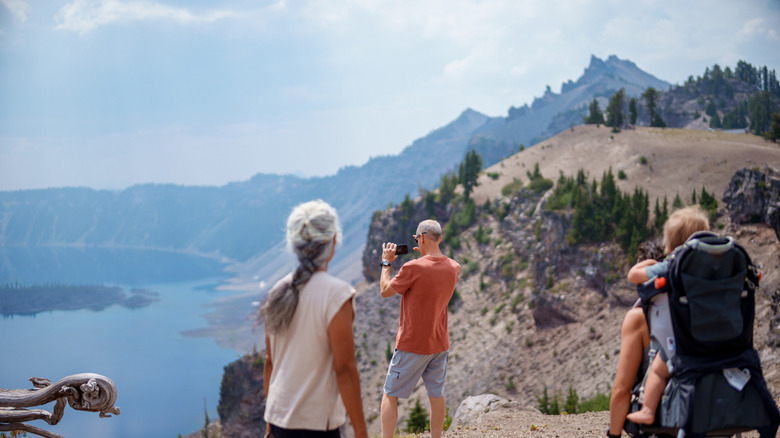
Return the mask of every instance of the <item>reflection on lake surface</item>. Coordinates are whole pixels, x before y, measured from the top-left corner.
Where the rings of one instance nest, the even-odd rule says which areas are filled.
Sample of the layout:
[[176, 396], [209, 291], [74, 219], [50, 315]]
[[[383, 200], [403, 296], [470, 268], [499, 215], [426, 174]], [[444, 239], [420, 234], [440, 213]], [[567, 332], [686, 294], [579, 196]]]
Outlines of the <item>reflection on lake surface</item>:
[[97, 413], [80, 412], [67, 408], [60, 424], [51, 427], [40, 421], [36, 425], [68, 437], [175, 437], [180, 433], [185, 435], [202, 427], [205, 421], [204, 398], [210, 419], [215, 420], [223, 367], [238, 357], [238, 352], [218, 347], [212, 339], [183, 337], [181, 331], [202, 327], [207, 323], [201, 316], [209, 310], [203, 307], [226, 294], [213, 289], [225, 276], [222, 264], [210, 259], [158, 251], [55, 248], [0, 248], [0, 283], [38, 284], [48, 282], [75, 284], [110, 284], [128, 288], [141, 287], [158, 292], [160, 300], [138, 310], [115, 306], [99, 311], [86, 310], [45, 312], [32, 316], [16, 316], [0, 320], [0, 353], [0, 388], [33, 388], [27, 379], [34, 376], [47, 378], [54, 381], [71, 374], [93, 372], [105, 375], [115, 381], [118, 391], [117, 406], [121, 407], [121, 416], [100, 419]]

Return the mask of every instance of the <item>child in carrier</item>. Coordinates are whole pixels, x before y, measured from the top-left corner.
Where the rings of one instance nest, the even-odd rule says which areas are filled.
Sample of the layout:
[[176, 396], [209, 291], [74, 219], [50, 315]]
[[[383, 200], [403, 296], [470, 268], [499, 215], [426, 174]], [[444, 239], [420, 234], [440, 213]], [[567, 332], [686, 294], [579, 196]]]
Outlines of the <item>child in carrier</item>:
[[[673, 334], [671, 330], [671, 318], [666, 294], [661, 294], [654, 298], [653, 305], [658, 317], [666, 320], [661, 324], [651, 324], [651, 336], [659, 345], [659, 355], [653, 360], [645, 387], [644, 400], [641, 410], [627, 415], [627, 419], [638, 424], [653, 424], [655, 417], [655, 413], [666, 385], [670, 376], [668, 365], [675, 353], [675, 343]], [[663, 241], [665, 254], [671, 254], [675, 248], [685, 243], [692, 234], [699, 231], [708, 231], [710, 227], [706, 213], [699, 206], [691, 206], [674, 211], [664, 224], [663, 235]], [[641, 284], [663, 272], [668, 268], [668, 259], [660, 262], [649, 259], [638, 263], [629, 270], [628, 280], [634, 284]], [[666, 333], [660, 334], [653, 328], [658, 326], [667, 327]]]

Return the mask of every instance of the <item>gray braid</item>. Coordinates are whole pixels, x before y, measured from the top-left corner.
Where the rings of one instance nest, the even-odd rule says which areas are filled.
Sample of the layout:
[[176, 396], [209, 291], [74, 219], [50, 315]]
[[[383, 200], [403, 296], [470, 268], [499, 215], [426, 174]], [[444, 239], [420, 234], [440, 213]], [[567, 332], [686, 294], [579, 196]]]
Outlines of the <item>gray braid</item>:
[[341, 232], [337, 214], [334, 208], [323, 201], [319, 200], [302, 204], [294, 208], [287, 222], [287, 240], [288, 248], [297, 256], [298, 264], [290, 280], [278, 284], [269, 292], [265, 302], [261, 307], [258, 317], [260, 322], [265, 324], [265, 331], [270, 334], [282, 332], [286, 329], [293, 317], [297, 307], [300, 291], [309, 280], [314, 272], [324, 265], [330, 255], [334, 237], [338, 238]]

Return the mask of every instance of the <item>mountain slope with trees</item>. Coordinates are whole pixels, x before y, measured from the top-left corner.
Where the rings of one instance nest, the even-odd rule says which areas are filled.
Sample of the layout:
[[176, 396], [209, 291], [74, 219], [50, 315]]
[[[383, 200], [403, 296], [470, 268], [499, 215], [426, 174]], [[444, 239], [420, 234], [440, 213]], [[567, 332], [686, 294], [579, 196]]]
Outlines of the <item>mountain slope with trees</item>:
[[595, 56], [591, 57], [590, 63], [580, 78], [575, 81], [570, 80], [562, 84], [560, 93], [556, 93], [548, 86], [543, 96], [535, 99], [531, 105], [510, 108], [506, 117], [492, 119], [478, 130], [470, 144], [490, 163], [496, 162], [491, 155], [491, 151], [512, 149], [513, 154], [521, 145], [528, 146], [550, 137], [566, 129], [581, 124], [589, 105], [594, 99], [598, 101], [602, 108], [606, 107], [609, 97], [622, 88], [627, 96], [638, 96], [649, 87], [665, 90], [672, 85], [638, 68], [633, 62], [611, 55], [604, 61]]
[[670, 127], [697, 129], [725, 130], [750, 132], [776, 141], [780, 136], [780, 87], [775, 70], [770, 70], [766, 67], [755, 67], [745, 61], [739, 61], [733, 71], [729, 66], [723, 69], [717, 64], [705, 69], [703, 76], [690, 76], [684, 84], [674, 86], [665, 91], [649, 87], [638, 97], [628, 97], [624, 88], [612, 94], [604, 111], [601, 110], [600, 102], [595, 97], [588, 106], [588, 114], [582, 118], [585, 124], [603, 124], [618, 129], [635, 126]]
[[[755, 135], [642, 127], [615, 133], [606, 127], [584, 126], [569, 130], [483, 170], [468, 202], [457, 187], [455, 198], [442, 206], [438, 192], [375, 214], [363, 258], [367, 282], [358, 285], [356, 336], [366, 413], [379, 404], [386, 365], [398, 323], [398, 298], [380, 299], [376, 281], [382, 241], [406, 242], [409, 227], [432, 212], [445, 226], [443, 250], [462, 264], [461, 276], [450, 306], [449, 322], [451, 345], [445, 398], [452, 414], [465, 397], [489, 393], [516, 401], [521, 406], [537, 407], [546, 391], [550, 405], [564, 406], [571, 393], [582, 399], [603, 401], [610, 392], [619, 355], [621, 320], [637, 295], [624, 276], [640, 250], [639, 243], [658, 238], [661, 221], [675, 206], [701, 202], [711, 211], [713, 230], [734, 236], [763, 267], [764, 276], [756, 311], [755, 341], [773, 394], [780, 395], [780, 363], [777, 355], [780, 320], [776, 307], [780, 286], [779, 246], [775, 229], [762, 219], [733, 221], [747, 205], [724, 200], [724, 194], [749, 182], [757, 189], [775, 187], [762, 208], [776, 211], [780, 185], [777, 172], [766, 168], [780, 169], [780, 147]], [[407, 403], [401, 406], [401, 423], [411, 413], [416, 399], [425, 400], [424, 386], [419, 385]], [[495, 436], [517, 436], [518, 430], [503, 429]], [[745, 193], [740, 198], [749, 203], [754, 196]], [[750, 217], [763, 218], [765, 214], [751, 213]], [[394, 261], [394, 271], [402, 264]]]

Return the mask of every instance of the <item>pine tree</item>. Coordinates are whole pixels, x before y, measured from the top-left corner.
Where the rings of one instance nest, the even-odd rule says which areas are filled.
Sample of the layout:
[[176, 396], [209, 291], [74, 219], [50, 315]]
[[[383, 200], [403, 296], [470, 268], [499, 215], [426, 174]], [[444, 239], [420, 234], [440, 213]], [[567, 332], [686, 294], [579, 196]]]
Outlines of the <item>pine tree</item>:
[[776, 142], [780, 137], [780, 113], [774, 112], [772, 115], [772, 123], [766, 139]]
[[720, 118], [718, 114], [716, 112], [715, 115], [711, 117], [710, 123], [710, 127], [714, 129], [719, 129], [722, 127], [722, 123]]
[[639, 230], [636, 226], [632, 231], [630, 242], [627, 250], [626, 251], [627, 257], [630, 259], [634, 259], [638, 251], [639, 245], [643, 239]]
[[658, 233], [662, 231], [663, 226], [665, 219], [663, 216], [660, 206], [660, 202], [657, 197], [654, 210], [654, 230]]
[[678, 192], [673, 201], [672, 205], [672, 209], [673, 211], [684, 207], [685, 205], [680, 196]]
[[463, 185], [464, 195], [465, 199], [468, 200], [472, 191], [478, 184], [479, 173], [482, 169], [482, 157], [476, 151], [472, 149], [460, 164], [458, 177], [459, 183]]
[[560, 407], [558, 397], [556, 394], [553, 398], [552, 402], [550, 403], [549, 414], [550, 415], [560, 415]]
[[636, 125], [638, 113], [637, 108], [637, 103], [636, 98], [632, 97], [629, 101], [629, 106], [628, 106], [630, 122], [631, 125]]
[[664, 223], [665, 223], [669, 216], [668, 203], [668, 201], [666, 195], [664, 196], [663, 209], [662, 213], [664, 217]]
[[442, 204], [447, 205], [454, 197], [455, 193], [455, 189], [457, 185], [458, 181], [457, 175], [453, 173], [449, 172], [443, 175], [441, 179], [441, 183], [439, 187], [439, 194], [438, 201]]
[[584, 124], [604, 124], [604, 117], [599, 105], [598, 101], [594, 98], [589, 107], [589, 115], [584, 118]]
[[623, 113], [625, 101], [625, 90], [622, 88], [612, 95], [606, 111], [607, 112], [607, 116], [605, 124], [607, 126], [613, 127], [613, 129], [619, 129], [623, 127], [624, 123], [624, 118]]
[[660, 93], [652, 87], [649, 87], [643, 92], [642, 97], [645, 102], [645, 106], [648, 111], [650, 118], [650, 126], [655, 127], [665, 127], [666, 125], [661, 117], [656, 110], [656, 109], [660, 95]]
[[699, 199], [700, 201], [700, 205], [704, 210], [708, 212], [710, 220], [714, 220], [717, 214], [718, 203], [715, 197], [711, 194], [706, 191], [704, 187], [702, 187], [701, 192]]
[[568, 390], [568, 393], [564, 406], [564, 411], [570, 414], [575, 414], [577, 411], [577, 407], [579, 400], [576, 390], [570, 386]]
[[428, 412], [421, 406], [419, 399], [416, 399], [415, 404], [409, 414], [406, 425], [406, 432], [413, 433], [423, 433], [428, 427]]
[[753, 133], [757, 135], [764, 135], [770, 129], [772, 122], [772, 113], [777, 111], [775, 104], [769, 91], [763, 91], [755, 94], [748, 99], [748, 116], [750, 120], [750, 128]]
[[546, 414], [550, 414], [550, 402], [546, 385], [545, 385], [542, 396], [537, 398], [537, 407], [541, 413]]

